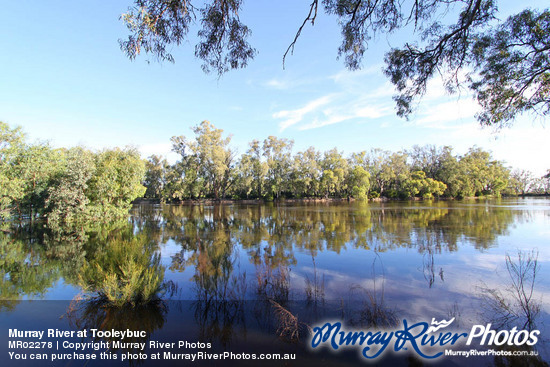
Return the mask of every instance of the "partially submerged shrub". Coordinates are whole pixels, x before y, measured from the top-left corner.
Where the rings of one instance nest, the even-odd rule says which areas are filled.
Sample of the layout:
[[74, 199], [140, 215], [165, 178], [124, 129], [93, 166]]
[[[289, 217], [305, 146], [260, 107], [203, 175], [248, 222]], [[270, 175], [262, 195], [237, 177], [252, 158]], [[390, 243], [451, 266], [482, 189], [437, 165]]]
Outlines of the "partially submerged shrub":
[[96, 293], [96, 297], [111, 305], [120, 306], [129, 304], [134, 305], [140, 305], [159, 300], [164, 288], [164, 268], [160, 263], [160, 256], [153, 251], [152, 244], [147, 242], [146, 236], [137, 236], [129, 240], [120, 240], [110, 241], [104, 250], [99, 252], [95, 258], [85, 265], [79, 282], [85, 290]]

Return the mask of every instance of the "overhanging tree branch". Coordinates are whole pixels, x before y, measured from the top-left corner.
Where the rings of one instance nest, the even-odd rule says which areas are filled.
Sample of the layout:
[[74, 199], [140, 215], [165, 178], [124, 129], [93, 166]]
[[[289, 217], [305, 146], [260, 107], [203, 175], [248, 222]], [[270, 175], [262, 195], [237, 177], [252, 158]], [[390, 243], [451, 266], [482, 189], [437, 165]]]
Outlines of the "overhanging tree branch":
[[[526, 10], [501, 23], [495, 18], [498, 0], [414, 0], [410, 2], [399, 0], [311, 0], [309, 11], [283, 55], [283, 69], [288, 55], [292, 54], [306, 24], [314, 25], [321, 7], [330, 16], [335, 16], [340, 24], [342, 39], [337, 55], [344, 58], [344, 63], [349, 70], [359, 69], [370, 40], [380, 34], [388, 34], [407, 26], [413, 27], [417, 42], [409, 41], [387, 53], [385, 73], [399, 92], [394, 97], [398, 116], [407, 117], [414, 111], [413, 104], [425, 94], [428, 81], [439, 74], [448, 92], [453, 93], [466, 87], [473, 91], [484, 111], [477, 117], [481, 124], [501, 126], [514, 119], [517, 115], [526, 111], [536, 111], [545, 116], [550, 113], [549, 97], [550, 77], [546, 71], [534, 78], [529, 77], [529, 71], [542, 70], [550, 65], [550, 11]], [[206, 0], [196, 7], [197, 0], [134, 0], [135, 6], [121, 16], [130, 31], [129, 39], [119, 42], [122, 49], [131, 60], [143, 51], [160, 60], [175, 61], [168, 49], [169, 45], [178, 45], [187, 38], [190, 28], [196, 25], [199, 42], [195, 46], [195, 56], [203, 61], [202, 69], [206, 72], [214, 71], [220, 76], [231, 69], [244, 68], [257, 52], [247, 41], [251, 30], [238, 18], [244, 0]], [[447, 19], [456, 13], [457, 20], [447, 26], [440, 19]], [[508, 98], [521, 95], [521, 99]], [[198, 23], [195, 14], [201, 15]]]
[[299, 28], [294, 38], [294, 39], [288, 47], [286, 51], [283, 56], [283, 70], [285, 66], [285, 61], [289, 51], [292, 56], [294, 48], [297, 41], [300, 36], [303, 29], [308, 22], [311, 22], [312, 27], [313, 26], [317, 16], [318, 4], [318, 0], [314, 0], [310, 5], [310, 9], [308, 15], [304, 20], [302, 24]]

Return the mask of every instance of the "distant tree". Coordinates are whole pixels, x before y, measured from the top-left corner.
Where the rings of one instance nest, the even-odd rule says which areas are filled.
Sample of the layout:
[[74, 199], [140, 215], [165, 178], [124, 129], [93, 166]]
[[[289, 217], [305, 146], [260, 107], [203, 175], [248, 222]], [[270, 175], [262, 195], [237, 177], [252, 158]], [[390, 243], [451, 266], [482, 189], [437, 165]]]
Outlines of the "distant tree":
[[372, 189], [375, 190], [378, 196], [382, 196], [386, 191], [391, 179], [392, 174], [390, 166], [386, 162], [389, 158], [391, 152], [382, 150], [378, 148], [374, 148], [368, 153], [364, 159], [364, 164], [366, 164], [372, 181]]
[[292, 180], [292, 192], [297, 197], [308, 197], [306, 196], [314, 197], [319, 195], [321, 171], [321, 152], [316, 151], [314, 147], [309, 147], [306, 151], [298, 152], [294, 157]]
[[409, 180], [411, 174], [409, 165], [407, 163], [408, 156], [406, 152], [396, 152], [391, 154], [388, 158], [382, 165], [382, 171], [384, 176], [388, 183], [388, 191], [386, 192], [386, 196], [391, 197], [395, 197], [400, 196], [405, 198], [415, 195], [403, 194], [401, 189], [404, 183]]
[[368, 195], [370, 187], [370, 183], [369, 179], [370, 175], [362, 166], [357, 165], [350, 170], [348, 177], [348, 181], [347, 186], [352, 197], [363, 200], [368, 198]]
[[441, 148], [437, 158], [438, 164], [438, 169], [432, 178], [439, 181], [443, 182], [448, 186], [445, 192], [445, 196], [456, 197], [460, 196], [460, 190], [461, 190], [458, 173], [459, 175], [459, 163], [457, 157], [452, 152], [452, 147], [446, 146]]
[[349, 167], [348, 166], [348, 161], [344, 158], [343, 153], [337, 150], [337, 147], [330, 150], [325, 152], [324, 152], [322, 160], [320, 162], [321, 169], [325, 172], [332, 172], [333, 176], [332, 184], [334, 185], [334, 195], [341, 197], [346, 196], [346, 191], [347, 189], [345, 177], [348, 176]]
[[172, 151], [179, 154], [180, 158], [171, 168], [167, 173], [167, 177], [166, 196], [167, 200], [182, 200], [185, 198], [198, 198], [203, 196], [206, 189], [204, 179], [200, 174], [199, 159], [195, 152], [195, 143], [187, 140], [185, 136], [174, 136], [171, 138], [172, 144]]
[[25, 136], [19, 127], [15, 128], [11, 128], [6, 124], [0, 121], [0, 220], [9, 218], [15, 202], [19, 201], [23, 196], [23, 180], [15, 174], [15, 168], [13, 162], [14, 158], [23, 147], [24, 140]]
[[252, 160], [251, 156], [245, 153], [241, 155], [235, 166], [235, 178], [234, 176], [235, 183], [233, 187], [235, 195], [239, 197], [248, 199], [254, 190], [255, 185], [253, 181], [254, 179], [254, 173]]
[[216, 129], [215, 126], [208, 121], [204, 121], [193, 129], [196, 136], [196, 143], [193, 147], [195, 154], [197, 158], [200, 171], [203, 177], [205, 177], [210, 189], [211, 195], [216, 199], [225, 197], [226, 192], [232, 184], [231, 177], [231, 172], [233, 168], [234, 152], [229, 146], [231, 137], [222, 137], [223, 129]]
[[90, 211], [93, 218], [102, 220], [120, 218], [126, 215], [131, 206], [132, 201], [144, 195], [146, 189], [142, 184], [145, 173], [145, 163], [141, 158], [138, 151], [132, 148], [123, 149], [117, 148], [103, 151], [94, 156], [95, 171], [88, 182], [87, 196], [90, 201]]
[[515, 169], [510, 175], [509, 184], [509, 188], [512, 194], [517, 195], [523, 195], [532, 190], [534, 182], [534, 178], [531, 172], [524, 170]]
[[338, 184], [338, 177], [336, 176], [335, 175], [333, 171], [329, 169], [323, 171], [321, 178], [321, 190], [324, 194], [324, 197], [327, 198], [331, 196], [336, 192], [336, 188]]
[[157, 155], [151, 155], [146, 162], [146, 172], [143, 185], [146, 187], [145, 198], [152, 198], [164, 200], [164, 193], [167, 182], [167, 176], [169, 169], [169, 165], [165, 158], [163, 158]]
[[179, 199], [188, 198], [197, 198], [206, 195], [218, 199], [225, 197], [228, 190], [234, 183], [232, 179], [233, 175], [235, 152], [228, 146], [232, 137], [222, 137], [223, 130], [217, 128], [207, 120], [192, 128], [195, 135], [195, 141], [188, 141], [185, 136], [172, 136], [173, 151], [180, 155], [180, 159], [174, 167], [177, 184], [172, 187], [172, 197]]
[[252, 181], [252, 185], [255, 191], [256, 197], [261, 198], [264, 194], [264, 186], [265, 176], [267, 175], [269, 167], [268, 168], [268, 163], [262, 160], [262, 147], [258, 140], [254, 139], [253, 141], [249, 143], [249, 149], [246, 154], [249, 159]]
[[425, 172], [427, 178], [438, 178], [441, 173], [445, 159], [452, 150], [449, 146], [439, 147], [439, 148], [433, 145], [429, 145], [422, 147], [415, 145], [411, 149], [406, 152], [411, 162], [411, 171], [420, 170]]
[[541, 178], [542, 185], [541, 185], [545, 194], [550, 194], [550, 170], [548, 170], [546, 174]]
[[10, 175], [18, 181], [20, 181], [21, 187], [15, 192], [20, 195], [19, 199], [14, 200], [16, 214], [20, 217], [24, 215], [29, 217], [31, 220], [42, 214], [45, 206], [45, 202], [52, 179], [63, 169], [62, 162], [62, 155], [59, 150], [53, 150], [47, 144], [41, 143], [35, 144], [24, 144], [11, 159]]
[[442, 196], [446, 189], [446, 185], [442, 182], [426, 177], [425, 171], [413, 171], [409, 177], [405, 180], [401, 186], [400, 195], [402, 197], [409, 197], [409, 198], [418, 196], [427, 199], [433, 198], [435, 196]]
[[[346, 66], [352, 70], [360, 68], [370, 40], [380, 34], [389, 33], [405, 28], [419, 40], [411, 40], [401, 47], [391, 49], [385, 56], [386, 65], [385, 72], [399, 92], [395, 97], [397, 114], [406, 117], [414, 110], [414, 101], [425, 94], [428, 81], [438, 74], [443, 77], [446, 89], [451, 93], [463, 88], [470, 88], [483, 108], [477, 117], [481, 124], [503, 126], [525, 111], [532, 111], [547, 116], [550, 112], [549, 90], [550, 86], [550, 11], [527, 9], [502, 22], [497, 19], [497, 0], [421, 0], [406, 2], [395, 0], [366, 1], [362, 0], [312, 0], [305, 18], [283, 57], [283, 64], [287, 55], [292, 53], [300, 35], [307, 23], [314, 24], [321, 6], [329, 16], [335, 16], [341, 28], [342, 42], [338, 50], [338, 57], [342, 57]], [[229, 70], [245, 67], [257, 52], [247, 41], [252, 31], [238, 18], [243, 6], [243, 0], [208, 1], [186, 0], [134, 0], [134, 4], [121, 18], [130, 31], [129, 39], [119, 41], [122, 49], [131, 60], [142, 52], [149, 53], [158, 59], [173, 62], [174, 58], [168, 50], [172, 45], [178, 45], [188, 40], [191, 28], [198, 22], [198, 42], [195, 46], [195, 56], [202, 59], [205, 72], [215, 71], [219, 76]]]
[[81, 148], [73, 148], [65, 153], [65, 166], [52, 181], [48, 189], [48, 196], [45, 203], [48, 222], [50, 227], [68, 227], [88, 221], [88, 208], [89, 200], [86, 194], [88, 187], [88, 182], [92, 176], [95, 170], [94, 158], [92, 153]]
[[273, 198], [279, 198], [282, 192], [290, 188], [286, 187], [290, 181], [290, 176], [292, 165], [291, 155], [294, 142], [293, 140], [284, 139], [280, 139], [274, 136], [270, 136], [263, 141], [263, 154], [266, 159], [268, 171], [267, 172], [267, 182], [269, 195]]
[[481, 148], [473, 147], [458, 161], [456, 180], [457, 178], [459, 188], [457, 196], [467, 197], [472, 196], [491, 195], [500, 196], [501, 192], [508, 186], [509, 171], [503, 166], [502, 162], [493, 160], [490, 153], [482, 150]]

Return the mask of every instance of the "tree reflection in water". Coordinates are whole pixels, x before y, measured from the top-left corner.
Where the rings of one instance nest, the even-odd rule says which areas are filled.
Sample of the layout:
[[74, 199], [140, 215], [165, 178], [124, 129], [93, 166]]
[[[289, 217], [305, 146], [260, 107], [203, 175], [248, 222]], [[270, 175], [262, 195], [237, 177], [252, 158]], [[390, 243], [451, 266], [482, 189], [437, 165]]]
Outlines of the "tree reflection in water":
[[[121, 305], [106, 304], [102, 299], [93, 298], [91, 299], [76, 299], [72, 301], [67, 313], [70, 324], [78, 330], [88, 330], [93, 329], [109, 331], [118, 330], [145, 331], [145, 337], [126, 337], [122, 340], [118, 337], [107, 337], [95, 338], [94, 341], [98, 341], [111, 342], [109, 351], [114, 352], [120, 349], [115, 348], [112, 343], [114, 341], [122, 341], [124, 347], [119, 350], [123, 352], [138, 353], [143, 352], [140, 348], [135, 348], [135, 343], [145, 343], [150, 339], [153, 332], [162, 329], [165, 323], [168, 310], [165, 302], [153, 302], [136, 305], [127, 304]], [[134, 360], [129, 360], [130, 365], [139, 364], [145, 360], [136, 359]]]
[[[537, 329], [537, 320], [540, 313], [542, 300], [535, 297], [535, 287], [539, 270], [538, 253], [534, 251], [528, 252], [518, 251], [517, 258], [513, 258], [509, 253], [505, 259], [509, 282], [507, 286], [495, 289], [484, 285], [480, 287], [481, 296], [484, 300], [484, 317], [497, 330], [510, 330], [515, 327], [520, 330], [525, 329], [530, 331]], [[543, 361], [539, 355], [535, 356], [495, 356], [494, 362], [497, 367], [528, 366], [548, 366], [547, 362]], [[521, 346], [514, 346], [506, 344], [502, 346], [496, 347], [496, 349], [514, 352], [523, 351], [528, 353], [535, 350], [533, 346], [525, 344]], [[545, 338], [541, 334], [539, 338]], [[523, 323], [521, 327], [517, 326]]]
[[[278, 331], [291, 339], [296, 335], [290, 326], [331, 317], [362, 327], [388, 327], [396, 323], [396, 299], [389, 285], [385, 291], [386, 275], [390, 282], [399, 279], [400, 273], [385, 274], [378, 254], [393, 252], [411, 255], [405, 268], [419, 275], [422, 290], [443, 288], [442, 281], [452, 285], [454, 271], [444, 266], [440, 255], [454, 253], [469, 245], [481, 252], [496, 246], [499, 237], [507, 234], [511, 224], [530, 220], [531, 212], [478, 202], [471, 204], [440, 202], [406, 203], [299, 204], [160, 206], [136, 205], [130, 221], [107, 228], [85, 228], [34, 230], [21, 235], [0, 233], [0, 288], [3, 307], [10, 307], [23, 296], [39, 298], [58, 280], [81, 286], [89, 293], [71, 309], [71, 319], [78, 328], [107, 328], [127, 327], [139, 319], [139, 327], [152, 331], [162, 328], [168, 312], [166, 300], [170, 294], [165, 275], [177, 280], [185, 291], [177, 297], [192, 300], [192, 313], [201, 341], [216, 341], [226, 346], [250, 334], [253, 327], [273, 336]], [[358, 261], [348, 270], [345, 263], [327, 268], [327, 254], [338, 263], [339, 253], [344, 258]], [[334, 281], [336, 276], [349, 276], [355, 284], [347, 289]], [[170, 246], [170, 257], [159, 258], [165, 244]], [[286, 312], [290, 323], [280, 323], [278, 316]], [[460, 314], [455, 300], [449, 300], [455, 307], [450, 313]], [[375, 257], [371, 272], [367, 259]], [[178, 272], [192, 273], [185, 280]]]
[[10, 310], [14, 308], [23, 296], [39, 298], [43, 297], [47, 291], [62, 275], [61, 263], [60, 259], [51, 256], [47, 250], [37, 242], [27, 240], [27, 231], [20, 233], [13, 233], [9, 234], [0, 232], [0, 311]]
[[509, 284], [501, 288], [491, 288], [485, 285], [480, 287], [481, 297], [485, 300], [484, 304], [486, 313], [485, 317], [497, 328], [511, 328], [514, 324], [523, 323], [521, 329], [536, 330], [536, 321], [540, 312], [541, 306], [541, 299], [537, 299], [535, 295], [535, 287], [539, 270], [538, 253], [533, 251], [529, 253], [518, 251], [517, 259], [513, 258], [508, 253], [505, 258], [506, 266], [509, 278]]
[[111, 231], [107, 236], [108, 240], [96, 245], [95, 251], [88, 257], [88, 261], [83, 265], [79, 279], [79, 283], [90, 296], [107, 305], [115, 306], [148, 304], [152, 302], [159, 302], [166, 289], [166, 285], [163, 281], [165, 268], [160, 264], [160, 255], [156, 250], [158, 246], [155, 242], [150, 240], [144, 233], [135, 235], [130, 229], [124, 228], [120, 230]]

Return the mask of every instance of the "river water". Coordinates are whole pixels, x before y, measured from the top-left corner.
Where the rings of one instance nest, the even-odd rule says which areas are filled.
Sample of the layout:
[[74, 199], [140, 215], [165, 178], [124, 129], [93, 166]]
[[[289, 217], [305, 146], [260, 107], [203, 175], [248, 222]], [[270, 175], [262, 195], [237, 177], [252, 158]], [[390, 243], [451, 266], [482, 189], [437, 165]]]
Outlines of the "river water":
[[[175, 343], [169, 353], [195, 352], [294, 353], [297, 358], [273, 365], [351, 365], [364, 362], [360, 347], [336, 351], [330, 345], [311, 350], [310, 328], [329, 322], [341, 322], [350, 330], [395, 330], [411, 323], [453, 320], [448, 329], [469, 334], [474, 325], [489, 325], [495, 330], [539, 330], [538, 341], [534, 346], [518, 348], [539, 354], [533, 357], [478, 356], [474, 357], [442, 356], [434, 362], [443, 365], [547, 365], [550, 355], [548, 348], [550, 309], [550, 200], [542, 198], [485, 200], [364, 203], [301, 203], [174, 206], [170, 205], [137, 205], [132, 209], [129, 221], [106, 227], [87, 228], [60, 234], [38, 228], [2, 236], [0, 262], [2, 278], [0, 305], [1, 359], [15, 365], [39, 365], [39, 361], [17, 360], [10, 352], [30, 355], [29, 349], [15, 349], [7, 343], [19, 339], [8, 336], [8, 330], [143, 330], [148, 335], [132, 344], [121, 344], [93, 351], [99, 360], [88, 361], [86, 365], [156, 365], [150, 355], [161, 351], [162, 364], [179, 364], [181, 360], [164, 358], [158, 343]], [[139, 306], [109, 307], [97, 297], [99, 279], [123, 268], [130, 254], [163, 282], [156, 295], [161, 301]], [[408, 353], [403, 350], [380, 353], [375, 362], [384, 365], [416, 365], [427, 361], [410, 347]], [[476, 346], [456, 346], [455, 350], [517, 350], [515, 346], [481, 346], [478, 339]], [[82, 335], [77, 340], [94, 343], [115, 341], [115, 337]], [[146, 358], [121, 362], [123, 353], [147, 353]], [[222, 364], [256, 365], [247, 359], [225, 359]], [[49, 359], [54, 352], [72, 352], [71, 348], [52, 349], [43, 351]], [[61, 365], [84, 365], [74, 358], [57, 362]], [[54, 336], [48, 339], [56, 343], [63, 340]], [[212, 360], [200, 360], [210, 366]]]

